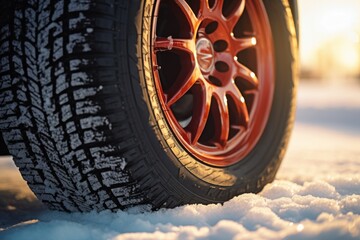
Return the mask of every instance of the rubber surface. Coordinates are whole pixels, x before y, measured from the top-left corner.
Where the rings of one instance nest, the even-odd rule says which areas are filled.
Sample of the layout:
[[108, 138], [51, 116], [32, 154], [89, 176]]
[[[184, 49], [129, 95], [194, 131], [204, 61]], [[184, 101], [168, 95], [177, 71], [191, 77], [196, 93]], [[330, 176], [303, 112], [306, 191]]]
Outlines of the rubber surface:
[[113, 11], [121, 11], [123, 6], [114, 6], [113, 1], [79, 1], [75, 0], [47, 1], [18, 1], [12, 5], [14, 15], [10, 15], [8, 24], [1, 27], [0, 41], [1, 49], [1, 64], [0, 127], [12, 155], [24, 178], [38, 197], [53, 209], [72, 211], [82, 211], [124, 208], [143, 202], [144, 196], [138, 191], [137, 182], [132, 180], [127, 169], [128, 158], [140, 159], [136, 141], [132, 135], [122, 95], [126, 95], [117, 82], [118, 77], [126, 79], [127, 70], [119, 68], [114, 58], [114, 52], [121, 56], [123, 49], [115, 49], [114, 41], [126, 43], [126, 37], [118, 32], [124, 32], [126, 28], [114, 31], [114, 25], [121, 26], [121, 20], [113, 18], [118, 15], [126, 19], [126, 14], [115, 13], [108, 15]]

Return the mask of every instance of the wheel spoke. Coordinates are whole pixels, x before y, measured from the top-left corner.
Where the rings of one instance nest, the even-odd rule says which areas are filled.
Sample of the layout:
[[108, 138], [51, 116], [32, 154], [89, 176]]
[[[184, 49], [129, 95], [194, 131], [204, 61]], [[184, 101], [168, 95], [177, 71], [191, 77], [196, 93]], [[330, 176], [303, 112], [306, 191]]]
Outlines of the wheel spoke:
[[212, 9], [214, 10], [212, 11], [215, 11], [221, 14], [222, 14], [223, 5], [224, 1], [222, 0], [215, 0], [215, 1], [214, 5]]
[[240, 131], [244, 131], [247, 129], [243, 126], [237, 125], [234, 124], [230, 126], [230, 128], [236, 130]]
[[256, 89], [247, 89], [249, 90], [244, 90], [243, 93], [247, 95], [254, 95], [258, 94], [258, 90]]
[[208, 88], [207, 84], [202, 84], [197, 87], [199, 88], [196, 94], [201, 96], [201, 97], [200, 101], [196, 104], [199, 108], [194, 109], [193, 118], [190, 124], [188, 129], [191, 133], [191, 140], [192, 144], [196, 144], [201, 136], [203, 132], [209, 116], [211, 106], [211, 102], [212, 92], [210, 88]]
[[249, 83], [256, 88], [258, 88], [259, 83], [257, 78], [256, 74], [246, 67], [245, 66], [241, 64], [236, 61], [236, 69], [234, 78], [239, 77], [240, 77]]
[[226, 72], [221, 72], [214, 70], [211, 74], [211, 76], [216, 78], [220, 83], [222, 82], [226, 82], [232, 78], [231, 72], [230, 71]]
[[199, 8], [200, 16], [204, 14], [204, 13], [208, 13], [210, 9], [209, 6], [208, 0], [202, 0], [204, 1], [200, 1], [200, 6]]
[[184, 0], [175, 0], [175, 2], [180, 8], [185, 15], [189, 23], [193, 34], [195, 33], [199, 24], [198, 18], [195, 15], [193, 11], [186, 1]]
[[195, 66], [191, 74], [184, 80], [183, 81], [178, 79], [175, 82], [171, 87], [166, 95], [167, 102], [168, 106], [172, 105], [176, 102], [186, 93], [190, 90], [190, 89], [201, 76], [201, 73], [199, 69]]
[[154, 47], [155, 51], [171, 51], [172, 49], [176, 49], [188, 52], [193, 54], [195, 50], [195, 44], [193, 40], [187, 39], [174, 39], [170, 36], [171, 37], [165, 38], [157, 37], [154, 43]]
[[234, 83], [233, 86], [229, 92], [228, 94], [229, 94], [234, 102], [236, 109], [236, 110], [241, 117], [241, 122], [242, 126], [246, 128], [248, 127], [249, 119], [249, 113], [246, 105], [245, 100], [243, 96]]
[[231, 30], [233, 30], [233, 29], [240, 18], [244, 12], [245, 6], [245, 4], [246, 0], [241, 0], [241, 2], [237, 9], [227, 18], [227, 21]]
[[220, 114], [220, 120], [217, 124], [220, 129], [219, 135], [218, 137], [218, 141], [222, 147], [225, 147], [227, 143], [229, 134], [230, 122], [229, 116], [229, 112], [226, 94], [214, 92], [214, 95], [216, 95], [216, 100], [218, 105], [218, 109]]
[[234, 39], [232, 45], [233, 43], [234, 48], [239, 52], [249, 48], [255, 47], [257, 44], [257, 39], [254, 37], [248, 37], [244, 38], [240, 38]]

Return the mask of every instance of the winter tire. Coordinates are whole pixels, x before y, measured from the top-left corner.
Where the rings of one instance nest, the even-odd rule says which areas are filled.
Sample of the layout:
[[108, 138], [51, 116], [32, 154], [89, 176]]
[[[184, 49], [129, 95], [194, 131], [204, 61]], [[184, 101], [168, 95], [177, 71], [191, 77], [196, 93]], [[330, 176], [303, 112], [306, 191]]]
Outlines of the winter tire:
[[0, 130], [8, 148], [23, 176], [37, 197], [53, 209], [68, 211], [84, 211], [110, 209], [124, 209], [142, 204], [152, 209], [169, 208], [192, 203], [221, 203], [243, 193], [260, 191], [265, 185], [273, 180], [282, 160], [294, 121], [297, 61], [297, 39], [295, 26], [288, 0], [160, 0], [20, 0], [3, 2], [1, 19], [0, 40]]

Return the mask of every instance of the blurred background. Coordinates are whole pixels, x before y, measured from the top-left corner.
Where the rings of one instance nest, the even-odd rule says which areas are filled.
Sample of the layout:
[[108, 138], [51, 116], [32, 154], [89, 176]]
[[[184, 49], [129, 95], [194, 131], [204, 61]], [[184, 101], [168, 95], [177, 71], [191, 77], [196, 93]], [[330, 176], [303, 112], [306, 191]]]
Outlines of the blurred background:
[[301, 79], [304, 81], [309, 80], [335, 83], [339, 84], [343, 83], [356, 82], [360, 83], [360, 0], [298, 0], [300, 20], [300, 44], [301, 66]]

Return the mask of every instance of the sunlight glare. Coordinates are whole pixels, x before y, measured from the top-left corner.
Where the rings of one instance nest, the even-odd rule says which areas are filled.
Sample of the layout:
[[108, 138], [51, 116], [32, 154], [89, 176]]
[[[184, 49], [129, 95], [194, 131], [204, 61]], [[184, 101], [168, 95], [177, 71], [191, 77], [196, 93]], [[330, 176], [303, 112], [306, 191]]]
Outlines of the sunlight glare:
[[[359, 57], [360, 53], [360, 0], [347, 0], [346, 2], [341, 0], [319, 0], [315, 1], [311, 0], [299, 0], [300, 18], [300, 41], [301, 63], [304, 68], [309, 69], [315, 72], [318, 71], [320, 75], [329, 74], [334, 75], [335, 71], [339, 75], [354, 75], [359, 74], [360, 69], [360, 61]], [[332, 68], [331, 72], [327, 71]]]

